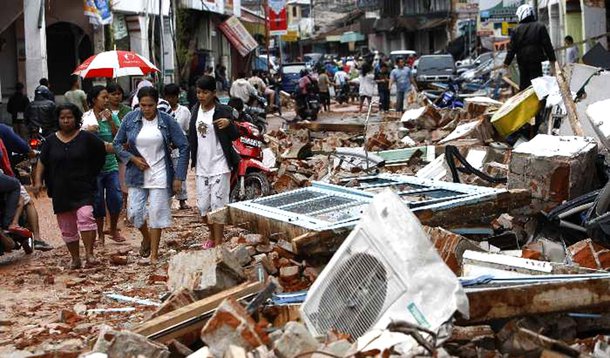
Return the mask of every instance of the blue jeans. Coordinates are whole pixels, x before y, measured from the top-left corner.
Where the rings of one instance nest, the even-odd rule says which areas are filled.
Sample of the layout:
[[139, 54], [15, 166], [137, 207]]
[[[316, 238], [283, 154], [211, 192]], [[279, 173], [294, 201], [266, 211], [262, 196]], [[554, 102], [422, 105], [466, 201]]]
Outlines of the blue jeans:
[[380, 98], [380, 109], [384, 111], [388, 111], [389, 110], [390, 102], [390, 93], [389, 89], [378, 89], [378, 91]]
[[396, 111], [402, 114], [403, 110], [404, 103], [406, 91], [397, 90], [396, 109]]
[[95, 195], [94, 208], [94, 216], [97, 218], [105, 217], [107, 208], [110, 215], [118, 215], [122, 208], [123, 203], [121, 187], [120, 186], [118, 170], [102, 173], [97, 176], [97, 190]]

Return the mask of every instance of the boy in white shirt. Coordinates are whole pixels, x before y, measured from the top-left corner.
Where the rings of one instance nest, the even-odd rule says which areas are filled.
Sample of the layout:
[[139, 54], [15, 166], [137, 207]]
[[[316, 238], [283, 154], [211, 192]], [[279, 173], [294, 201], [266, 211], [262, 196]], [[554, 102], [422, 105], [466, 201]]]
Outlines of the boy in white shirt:
[[189, 141], [191, 152], [191, 166], [196, 168], [197, 204], [203, 220], [208, 226], [211, 238], [204, 242], [203, 247], [207, 249], [222, 244], [224, 225], [210, 223], [207, 217], [208, 213], [223, 207], [229, 203], [231, 171], [239, 165], [240, 157], [233, 147], [232, 142], [240, 136], [234, 123], [237, 113], [233, 108], [219, 103], [216, 97], [216, 80], [210, 76], [204, 76], [198, 80], [196, 85], [198, 104], [194, 106], [189, 125]]
[[[191, 116], [191, 114], [188, 108], [179, 104], [180, 87], [175, 84], [169, 84], [164, 87], [163, 94], [164, 98], [169, 104], [171, 109], [169, 114], [176, 120], [185, 135], [187, 135], [189, 127], [189, 123]], [[186, 203], [187, 199], [188, 199], [186, 185], [186, 181], [182, 181], [182, 191], [174, 196], [179, 202], [179, 208], [182, 210], [190, 208]], [[172, 150], [172, 159], [174, 162], [174, 168], [177, 164], [176, 162], [179, 157], [179, 153], [177, 149]]]

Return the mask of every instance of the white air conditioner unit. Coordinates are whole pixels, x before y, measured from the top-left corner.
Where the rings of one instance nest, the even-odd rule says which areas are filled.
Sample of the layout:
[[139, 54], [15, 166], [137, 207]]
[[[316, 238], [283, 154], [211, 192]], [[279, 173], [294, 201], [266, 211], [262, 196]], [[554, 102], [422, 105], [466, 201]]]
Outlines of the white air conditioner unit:
[[391, 321], [404, 320], [435, 331], [459, 310], [464, 316], [468, 316], [468, 301], [457, 278], [441, 259], [431, 242], [423, 231], [418, 220], [397, 195], [388, 190], [376, 196], [357, 226], [336, 253], [310, 289], [306, 300], [301, 308], [302, 316], [310, 332], [316, 336], [322, 336], [332, 329], [351, 334], [355, 339], [374, 328], [384, 329]]

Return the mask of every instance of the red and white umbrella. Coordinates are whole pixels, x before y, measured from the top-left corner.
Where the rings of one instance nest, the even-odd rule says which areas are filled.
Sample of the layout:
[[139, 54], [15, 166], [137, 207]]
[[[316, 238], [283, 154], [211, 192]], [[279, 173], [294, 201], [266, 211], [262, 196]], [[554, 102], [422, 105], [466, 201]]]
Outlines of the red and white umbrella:
[[149, 60], [133, 52], [116, 50], [114, 51], [108, 51], [97, 54], [90, 57], [76, 68], [72, 74], [79, 75], [83, 78], [98, 78], [96, 77], [113, 78], [134, 75], [146, 75], [155, 72], [160, 72]]

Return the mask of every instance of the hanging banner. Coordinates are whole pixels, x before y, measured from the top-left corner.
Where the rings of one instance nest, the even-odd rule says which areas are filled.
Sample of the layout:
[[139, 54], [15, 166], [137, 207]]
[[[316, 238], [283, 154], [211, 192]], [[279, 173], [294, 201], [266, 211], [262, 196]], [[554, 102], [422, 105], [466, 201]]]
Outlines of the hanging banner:
[[128, 30], [125, 18], [126, 17], [122, 14], [116, 14], [116, 15], [112, 24], [114, 39], [118, 41], [128, 36]]
[[268, 9], [269, 32], [270, 36], [286, 35], [288, 27], [288, 20], [287, 15], [286, 0], [268, 0]]
[[218, 27], [237, 50], [243, 58], [244, 57], [258, 47], [258, 43], [256, 41], [240, 21], [235, 16], [231, 16], [229, 19], [219, 25]]
[[84, 0], [84, 14], [89, 17], [90, 23], [97, 25], [106, 25], [111, 24], [113, 20], [113, 16], [110, 7], [109, 0]]
[[233, 15], [237, 17], [241, 17], [241, 0], [225, 0], [225, 14], [228, 15]]

